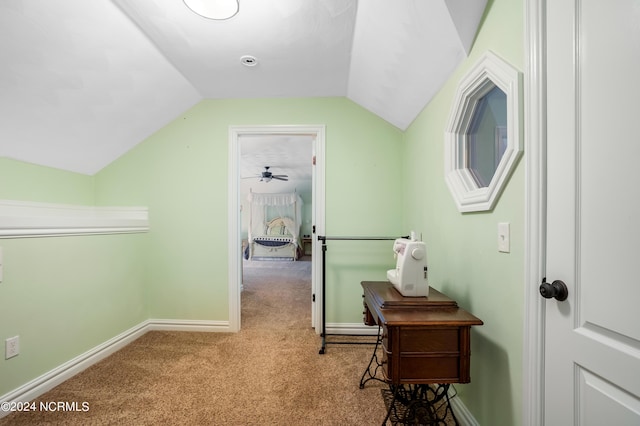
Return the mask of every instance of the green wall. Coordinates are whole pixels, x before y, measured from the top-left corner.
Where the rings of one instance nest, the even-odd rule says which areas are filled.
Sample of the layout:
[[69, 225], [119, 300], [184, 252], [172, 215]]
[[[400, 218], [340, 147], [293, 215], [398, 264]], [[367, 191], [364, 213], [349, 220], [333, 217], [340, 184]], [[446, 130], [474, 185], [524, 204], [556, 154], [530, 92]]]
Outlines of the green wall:
[[[11, 239], [0, 239], [4, 260], [4, 279], [0, 286], [0, 341], [16, 335], [20, 335], [20, 355], [8, 360], [0, 357], [0, 396], [11, 391], [123, 332], [147, 319], [143, 289], [145, 266], [141, 260], [143, 235], [104, 235]], [[93, 177], [23, 163], [2, 158], [0, 162], [0, 199], [87, 205], [94, 204]]]
[[94, 203], [94, 178], [89, 176], [31, 164], [5, 158], [0, 158], [0, 199], [50, 203], [89, 205]]
[[[402, 132], [345, 98], [312, 98], [303, 99], [208, 100], [201, 102], [96, 175], [95, 179], [97, 202], [103, 205], [144, 205], [149, 206], [151, 229], [146, 242], [148, 271], [146, 289], [150, 317], [167, 319], [228, 320], [228, 206], [228, 162], [229, 126], [254, 125], [326, 125], [326, 231], [328, 235], [373, 235], [401, 232], [401, 217], [396, 208], [403, 199], [396, 180], [388, 178], [400, 172]], [[361, 280], [369, 277], [367, 269], [379, 269], [379, 262], [369, 251], [363, 252], [354, 246], [330, 248], [328, 259], [328, 322], [361, 322]], [[393, 261], [387, 247], [377, 247], [378, 255]]]
[[[234, 125], [326, 124], [326, 232], [327, 236], [361, 235], [399, 235], [415, 229], [427, 242], [431, 284], [452, 297], [486, 323], [472, 330], [472, 383], [457, 387], [460, 396], [480, 424], [511, 425], [521, 424], [524, 257], [524, 160], [520, 162], [492, 212], [459, 214], [444, 181], [444, 131], [457, 83], [486, 50], [491, 50], [523, 70], [523, 1], [489, 0], [482, 26], [469, 57], [405, 133], [344, 98], [237, 100], [209, 100], [199, 103], [93, 177], [0, 159], [0, 199], [80, 204], [149, 206], [151, 230], [148, 234], [14, 239], [0, 240], [5, 255], [5, 280], [0, 285], [0, 339], [20, 334], [21, 355], [10, 360], [0, 360], [0, 396], [147, 319], [228, 320], [227, 255], [228, 127]], [[327, 322], [361, 323], [361, 280], [380, 279], [393, 263], [389, 242], [331, 242], [327, 245]], [[497, 223], [511, 223], [511, 253], [497, 252]]]
[[[34, 238], [0, 240], [4, 253], [5, 279], [0, 285], [0, 340], [20, 334], [21, 355], [0, 362], [0, 395], [5, 394], [148, 319], [228, 320], [227, 247], [228, 138], [230, 125], [326, 124], [326, 233], [357, 235], [401, 233], [402, 221], [395, 207], [403, 200], [396, 181], [386, 177], [400, 173], [402, 132], [345, 98], [318, 98], [314, 99], [229, 100], [204, 100], [92, 177], [0, 158], [0, 199], [86, 205], [148, 206], [152, 231], [144, 234]], [[370, 270], [381, 269], [379, 259], [389, 258], [388, 247], [348, 247], [333, 247], [328, 267], [330, 308], [327, 312], [328, 322], [361, 322], [360, 280], [370, 278]]]
[[[487, 50], [492, 51], [519, 69], [523, 70], [523, 2], [510, 0], [495, 0], [489, 2], [481, 28], [469, 57], [404, 134], [404, 160], [407, 165], [404, 180], [407, 189], [405, 201], [406, 227], [422, 232], [428, 249], [430, 284], [457, 300], [460, 305], [484, 321], [484, 325], [472, 330], [472, 383], [457, 387], [460, 397], [479, 423], [485, 425], [516, 425], [521, 423], [524, 272], [524, 160], [520, 162], [492, 212], [459, 214], [444, 179], [444, 134], [458, 82]], [[511, 227], [511, 253], [499, 253], [497, 249], [497, 226], [499, 222], [509, 222]]]

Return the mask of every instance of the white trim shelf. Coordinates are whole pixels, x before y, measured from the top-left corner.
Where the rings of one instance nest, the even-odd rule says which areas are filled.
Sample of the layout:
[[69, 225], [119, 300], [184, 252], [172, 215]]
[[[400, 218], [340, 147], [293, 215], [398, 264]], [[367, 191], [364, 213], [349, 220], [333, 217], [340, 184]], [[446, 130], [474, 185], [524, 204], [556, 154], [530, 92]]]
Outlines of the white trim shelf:
[[148, 207], [101, 207], [4, 200], [0, 200], [0, 238], [19, 238], [61, 236], [139, 233], [149, 232], [149, 222]]

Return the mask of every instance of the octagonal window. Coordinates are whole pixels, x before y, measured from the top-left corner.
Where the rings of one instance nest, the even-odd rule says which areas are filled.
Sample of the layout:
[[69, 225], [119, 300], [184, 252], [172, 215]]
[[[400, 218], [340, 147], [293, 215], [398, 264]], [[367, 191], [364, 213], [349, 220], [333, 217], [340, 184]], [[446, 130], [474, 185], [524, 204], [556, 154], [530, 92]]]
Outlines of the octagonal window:
[[489, 210], [493, 208], [522, 151], [519, 125], [521, 80], [519, 72], [490, 52], [484, 56], [461, 82], [455, 97], [445, 137], [445, 178], [458, 208], [462, 212]]
[[468, 130], [465, 134], [467, 139], [465, 166], [469, 169], [479, 188], [488, 187], [494, 175], [507, 147], [507, 127], [506, 94], [499, 88], [491, 84], [490, 90], [478, 100], [472, 116]]

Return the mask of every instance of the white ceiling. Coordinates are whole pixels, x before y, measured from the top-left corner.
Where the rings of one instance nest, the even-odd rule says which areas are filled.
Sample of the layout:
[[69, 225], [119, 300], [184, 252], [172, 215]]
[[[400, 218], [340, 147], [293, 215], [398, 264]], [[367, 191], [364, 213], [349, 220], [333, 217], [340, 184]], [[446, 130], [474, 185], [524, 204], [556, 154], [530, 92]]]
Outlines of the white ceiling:
[[[195, 104], [206, 98], [239, 98], [345, 96], [404, 131], [470, 50], [487, 0], [240, 0], [240, 12], [225, 22], [208, 20], [190, 12], [180, 0], [1, 0], [0, 11], [0, 156], [92, 175]], [[239, 62], [242, 55], [254, 55], [259, 63], [250, 69]]]
[[[315, 136], [309, 135], [275, 135], [240, 135], [239, 139], [240, 155], [240, 192], [243, 197], [251, 191], [259, 193], [283, 193], [296, 191], [301, 194], [311, 193], [312, 179], [313, 143]], [[272, 180], [268, 182], [261, 180], [260, 176], [265, 167], [270, 167], [269, 171], [275, 174], [288, 176], [288, 181]]]

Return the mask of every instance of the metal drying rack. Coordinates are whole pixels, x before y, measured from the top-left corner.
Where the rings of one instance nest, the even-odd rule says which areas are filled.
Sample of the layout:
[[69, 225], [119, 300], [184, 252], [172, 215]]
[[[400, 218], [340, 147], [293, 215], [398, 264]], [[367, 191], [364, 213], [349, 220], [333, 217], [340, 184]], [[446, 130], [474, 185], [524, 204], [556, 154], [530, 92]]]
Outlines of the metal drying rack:
[[325, 299], [326, 291], [326, 252], [327, 248], [326, 241], [334, 240], [351, 241], [371, 241], [394, 240], [398, 238], [409, 238], [409, 236], [395, 237], [367, 237], [345, 236], [332, 237], [322, 236], [318, 236], [318, 240], [322, 242], [322, 324], [321, 333], [322, 341], [322, 345], [319, 351], [319, 354], [325, 354], [327, 344], [373, 344], [375, 343], [351, 341], [328, 342], [326, 338], [327, 337], [326, 328], [326, 297]]

